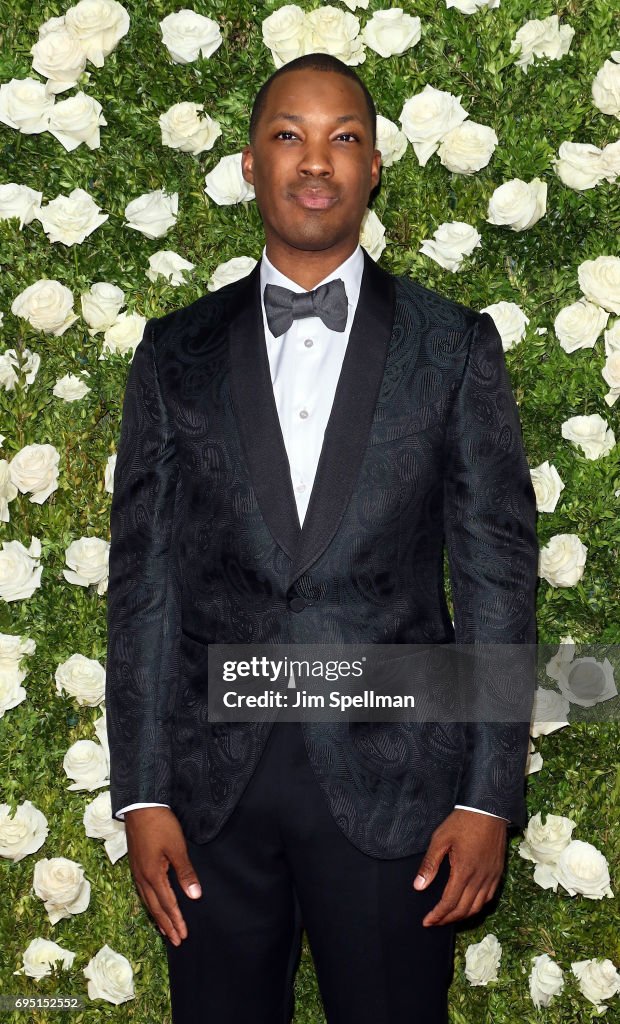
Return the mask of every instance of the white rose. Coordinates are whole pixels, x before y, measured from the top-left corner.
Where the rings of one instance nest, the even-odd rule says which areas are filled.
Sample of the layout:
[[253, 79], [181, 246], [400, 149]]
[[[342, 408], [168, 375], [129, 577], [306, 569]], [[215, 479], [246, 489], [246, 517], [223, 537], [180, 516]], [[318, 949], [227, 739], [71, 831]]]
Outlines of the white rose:
[[385, 235], [385, 228], [374, 211], [367, 208], [363, 216], [361, 223], [359, 240], [360, 244], [375, 261], [379, 259], [386, 246]]
[[223, 133], [220, 124], [207, 115], [200, 117], [198, 112], [204, 110], [204, 104], [188, 102], [180, 102], [172, 106], [158, 118], [161, 131], [162, 144], [171, 148], [196, 155], [212, 148], [215, 142]]
[[306, 15], [306, 29], [308, 33], [307, 45], [310, 52], [326, 52], [338, 58], [348, 65], [356, 65], [365, 61], [365, 54], [359, 21], [352, 13], [346, 12], [329, 5], [324, 5], [313, 10]]
[[568, 846], [571, 841], [572, 832], [576, 824], [571, 818], [547, 813], [543, 824], [540, 811], [530, 818], [525, 833], [525, 838], [520, 844], [518, 851], [522, 858], [540, 864], [555, 864], [563, 850]]
[[557, 963], [551, 959], [547, 953], [532, 958], [533, 966], [529, 978], [529, 989], [532, 1000], [536, 1008], [547, 1007], [553, 998], [561, 993], [564, 986], [563, 972]]
[[113, 482], [117, 456], [116, 452], [110, 455], [106, 461], [106, 465], [104, 473], [104, 489], [111, 494], [113, 493]]
[[200, 55], [204, 58], [208, 58], [216, 51], [223, 41], [219, 26], [214, 20], [187, 9], [183, 9], [166, 17], [159, 23], [163, 41], [174, 63], [181, 64], [186, 64], [197, 60]]
[[404, 104], [399, 118], [404, 133], [412, 144], [420, 165], [425, 166], [431, 156], [437, 151], [439, 142], [447, 133], [465, 120], [469, 114], [460, 104], [460, 96], [457, 97], [448, 92], [438, 90], [427, 84], [421, 92], [408, 99]]
[[597, 413], [585, 416], [574, 416], [563, 422], [561, 429], [562, 437], [571, 441], [582, 449], [586, 459], [593, 460], [609, 454], [615, 445], [615, 436], [613, 430], [608, 427], [608, 422]]
[[101, 716], [94, 722], [94, 729], [97, 737], [105, 753], [106, 759], [109, 766], [110, 758], [109, 744], [107, 730], [107, 721], [105, 707], [103, 707]]
[[514, 231], [523, 231], [529, 229], [546, 214], [547, 184], [537, 177], [528, 183], [519, 178], [515, 178], [505, 182], [494, 191], [488, 203], [487, 220], [491, 224], [508, 226]]
[[18, 217], [20, 222], [19, 226], [21, 230], [26, 224], [30, 224], [35, 217], [40, 207], [42, 199], [42, 193], [23, 185], [15, 183], [0, 184], [0, 220]]
[[605, 178], [607, 171], [603, 159], [602, 151], [599, 147], [586, 143], [576, 143], [565, 141], [560, 145], [558, 158], [553, 158], [552, 165], [559, 178], [566, 186], [578, 191], [582, 191], [596, 187]]
[[79, 705], [93, 707], [100, 705], [105, 699], [105, 671], [102, 665], [95, 659], [89, 658], [79, 653], [75, 653], [65, 661], [58, 665], [55, 673], [56, 689], [58, 694], [66, 693], [75, 697]]
[[123, 354], [129, 352], [134, 352], [143, 335], [147, 319], [139, 314], [122, 312], [110, 327], [105, 330], [102, 354], [100, 358], [104, 359], [107, 352]]
[[144, 234], [147, 238], [154, 239], [165, 235], [176, 222], [178, 211], [178, 193], [167, 194], [163, 190], [159, 189], [138, 196], [127, 205], [124, 212], [127, 226]]
[[65, 28], [59, 28], [46, 34], [35, 43], [31, 49], [33, 68], [48, 80], [46, 88], [49, 93], [57, 94], [73, 87], [85, 69], [87, 56], [79, 40]]
[[564, 666], [573, 660], [575, 652], [575, 643], [571, 636], [561, 638], [559, 646], [555, 654], [546, 665], [546, 674], [551, 678], [558, 681], [563, 671]]
[[47, 130], [50, 113], [54, 104], [54, 96], [49, 95], [44, 84], [32, 78], [28, 77], [24, 79], [12, 79], [7, 83], [0, 85], [0, 122], [25, 134], [34, 134], [41, 133]]
[[486, 986], [488, 982], [497, 980], [502, 951], [502, 947], [494, 933], [489, 933], [478, 943], [472, 943], [467, 947], [465, 955], [465, 975], [472, 986]]
[[86, 806], [83, 818], [85, 832], [87, 836], [104, 840], [104, 848], [112, 864], [128, 853], [126, 830], [123, 822], [112, 818], [110, 793], [109, 790], [101, 793]]
[[172, 286], [178, 286], [185, 283], [184, 275], [195, 269], [195, 265], [172, 250], [160, 250], [149, 257], [149, 268], [146, 272], [148, 279], [155, 282], [160, 275], [166, 278]]
[[109, 551], [110, 543], [102, 538], [94, 537], [83, 537], [70, 543], [65, 551], [65, 559], [71, 570], [63, 570], [63, 575], [68, 582], [86, 587], [92, 584], [97, 585], [97, 593], [100, 595], [107, 592]]
[[475, 14], [479, 10], [486, 6], [489, 9], [494, 9], [500, 6], [500, 0], [446, 0], [446, 7], [449, 8], [453, 7], [461, 13], [467, 15]]
[[611, 183], [615, 183], [617, 178], [620, 174], [620, 139], [603, 147], [601, 154], [601, 163], [604, 169], [605, 175], [605, 179]]
[[9, 503], [14, 500], [18, 493], [17, 488], [11, 480], [10, 465], [7, 460], [0, 460], [0, 521], [5, 522], [10, 522], [10, 515], [8, 507]]
[[89, 327], [89, 334], [93, 336], [111, 326], [116, 320], [122, 307], [125, 303], [125, 294], [121, 288], [106, 282], [97, 282], [91, 286], [88, 292], [81, 294], [81, 303], [82, 315]]
[[535, 57], [547, 57], [557, 60], [568, 53], [575, 30], [568, 24], [559, 26], [559, 20], [557, 15], [553, 15], [541, 20], [537, 19], [526, 22], [517, 32], [514, 39], [511, 43], [510, 52], [516, 52], [520, 45], [522, 49], [516, 61], [517, 65], [521, 66], [525, 73]]
[[419, 251], [431, 258], [441, 266], [454, 273], [460, 269], [464, 255], [470, 255], [475, 248], [481, 244], [481, 237], [474, 227], [466, 222], [455, 221], [450, 223], [443, 223], [434, 233], [433, 239], [423, 239]]
[[42, 279], [17, 294], [11, 303], [11, 312], [27, 320], [35, 330], [58, 336], [62, 334], [77, 321], [77, 314], [73, 310], [73, 294], [58, 281], [49, 281]]
[[4, 717], [7, 711], [19, 705], [27, 696], [26, 690], [21, 684], [25, 675], [25, 672], [16, 668], [8, 668], [4, 665], [0, 667], [0, 718]]
[[606, 858], [596, 847], [589, 843], [578, 840], [572, 840], [559, 856], [554, 871], [556, 879], [571, 896], [578, 894], [590, 899], [601, 899], [605, 896], [611, 898], [613, 894], [610, 885], [610, 878]]
[[591, 91], [593, 103], [603, 113], [620, 118], [620, 64], [610, 60], [606, 60], [593, 80]]
[[604, 335], [605, 343], [605, 350], [606, 356], [608, 356], [615, 352], [620, 351], [620, 318], [613, 323], [612, 327], [605, 331]]
[[44, 843], [49, 831], [47, 820], [44, 814], [32, 804], [28, 799], [18, 805], [13, 817], [9, 803], [0, 803], [0, 856], [16, 862], [37, 851]]
[[39, 369], [41, 361], [40, 355], [31, 351], [30, 349], [26, 348], [23, 351], [23, 360], [20, 368], [25, 378], [25, 385], [26, 389], [35, 379]]
[[115, 0], [81, 0], [76, 5], [68, 9], [65, 16], [65, 26], [78, 40], [88, 59], [95, 67], [103, 67], [104, 58], [110, 54], [129, 30], [130, 18], [124, 7]]
[[21, 493], [31, 492], [30, 502], [41, 504], [58, 488], [58, 467], [60, 455], [57, 449], [51, 444], [32, 444], [24, 447], [12, 458], [10, 465], [10, 471], [11, 479]]
[[592, 657], [582, 657], [562, 666], [558, 681], [561, 692], [566, 699], [572, 703], [585, 707], [591, 707], [598, 703], [617, 696], [617, 689], [615, 684], [613, 667], [606, 657], [601, 663]]
[[76, 741], [67, 751], [63, 759], [63, 767], [67, 776], [74, 780], [67, 788], [71, 790], [92, 790], [109, 785], [109, 768], [103, 747], [94, 741], [85, 739]]
[[9, 349], [0, 355], [0, 383], [6, 391], [13, 391], [18, 380], [14, 367], [19, 367], [19, 362], [15, 349]]
[[108, 220], [108, 214], [102, 214], [100, 208], [95, 202], [90, 194], [77, 187], [67, 196], [61, 195], [40, 209], [36, 216], [41, 223], [50, 243], [60, 242], [68, 246], [82, 243], [86, 237]]
[[554, 329], [563, 350], [569, 354], [579, 349], [592, 348], [607, 324], [609, 316], [600, 306], [582, 298], [574, 303], [563, 308], [556, 317], [554, 323]]
[[105, 944], [89, 962], [83, 972], [88, 981], [88, 995], [90, 999], [104, 999], [117, 1005], [135, 997], [132, 968], [127, 958], [111, 949], [109, 945]]
[[217, 205], [231, 205], [252, 200], [255, 195], [253, 187], [243, 178], [241, 163], [241, 152], [221, 158], [218, 163], [205, 177], [205, 192]]
[[0, 668], [9, 669], [17, 669], [20, 674], [20, 679], [25, 678], [25, 672], [19, 668], [19, 664], [23, 657], [34, 653], [36, 649], [36, 644], [33, 639], [24, 637], [20, 635], [6, 634], [0, 633]]
[[620, 395], [620, 351], [613, 351], [608, 355], [604, 366], [601, 372], [604, 379], [610, 387], [610, 392], [605, 396], [605, 400], [609, 406], [613, 405]]
[[37, 937], [32, 940], [24, 951], [22, 957], [23, 967], [12, 973], [21, 974], [38, 979], [48, 976], [52, 973], [52, 965], [59, 962], [62, 969], [68, 969], [72, 967], [76, 954], [62, 947], [57, 943], [47, 939]]
[[603, 1013], [607, 1008], [602, 1001], [612, 998], [620, 991], [620, 974], [610, 959], [589, 959], [572, 963], [571, 968], [573, 973], [578, 980], [580, 991], [587, 999], [595, 1004], [598, 1013]]
[[405, 14], [401, 8], [397, 7], [386, 10], [375, 11], [365, 26], [362, 35], [364, 42], [382, 57], [387, 58], [393, 55], [401, 54], [418, 43], [421, 36], [421, 18]]
[[543, 764], [543, 759], [541, 754], [535, 750], [534, 745], [532, 744], [526, 758], [526, 762], [525, 775], [532, 774], [542, 769]]
[[564, 587], [574, 586], [583, 576], [588, 549], [575, 534], [559, 534], [553, 536], [545, 547], [540, 551], [538, 575], [546, 580], [551, 586]]
[[458, 125], [443, 136], [438, 148], [438, 154], [442, 165], [454, 173], [471, 174], [488, 165], [495, 148], [498, 143], [498, 138], [493, 128], [468, 120]]
[[344, 2], [348, 8], [352, 11], [358, 8], [367, 9], [369, 4], [369, 0], [344, 0]]
[[35, 865], [33, 877], [33, 889], [37, 896], [43, 900], [51, 924], [55, 924], [60, 920], [84, 911], [89, 906], [91, 886], [85, 877], [83, 867], [75, 861], [62, 857], [40, 859]]
[[277, 68], [297, 57], [309, 52], [307, 44], [310, 42], [305, 13], [300, 7], [294, 4], [288, 4], [279, 8], [262, 21], [262, 35], [264, 43], [271, 51], [274, 62]]
[[565, 486], [555, 466], [546, 461], [537, 467], [530, 470], [530, 474], [536, 497], [536, 506], [538, 511], [552, 513], [555, 509], [561, 493]]
[[57, 380], [52, 391], [53, 395], [66, 401], [75, 401], [81, 399], [91, 390], [83, 380], [75, 375], [71, 374], [67, 374]]
[[42, 570], [40, 564], [41, 544], [38, 538], [32, 537], [30, 547], [26, 548], [22, 543], [16, 540], [8, 541], [2, 541], [2, 551], [0, 551], [0, 598], [8, 602], [28, 598], [40, 587]]
[[214, 291], [228, 284], [232, 283], [245, 277], [253, 270], [257, 263], [257, 260], [251, 257], [244, 256], [240, 257], [235, 257], [217, 266], [208, 282], [207, 287], [208, 291]]
[[518, 304], [502, 300], [482, 308], [480, 312], [487, 312], [492, 318], [502, 340], [502, 346], [504, 351], [510, 350], [522, 340], [525, 335], [527, 325], [530, 321]]
[[82, 92], [78, 93], [62, 101], [56, 103], [50, 114], [48, 129], [53, 136], [62, 144], [67, 151], [73, 151], [82, 143], [92, 150], [100, 147], [100, 126], [106, 126], [107, 122], [103, 116], [101, 104], [95, 99]]
[[557, 690], [540, 687], [535, 689], [530, 730], [531, 738], [537, 738], [542, 735], [548, 735], [568, 725], [569, 703]]
[[60, 15], [62, 16], [51, 17], [45, 22], [38, 27], [38, 38], [41, 39], [48, 34], [65, 28], [65, 15]]
[[390, 167], [403, 156], [407, 147], [407, 139], [404, 132], [400, 131], [395, 123], [381, 115], [377, 115], [376, 122], [376, 147], [381, 153], [383, 167]]
[[578, 278], [580, 287], [586, 298], [600, 306], [604, 309], [617, 315], [620, 314], [620, 257], [606, 255], [602, 255], [595, 259], [582, 262], [578, 268]]

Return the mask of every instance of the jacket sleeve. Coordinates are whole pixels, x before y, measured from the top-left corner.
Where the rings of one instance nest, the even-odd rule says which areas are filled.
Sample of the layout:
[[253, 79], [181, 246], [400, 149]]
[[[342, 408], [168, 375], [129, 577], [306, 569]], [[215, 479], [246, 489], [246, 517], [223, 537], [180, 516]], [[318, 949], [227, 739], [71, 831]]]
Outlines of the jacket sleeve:
[[[462, 378], [454, 402], [446, 437], [446, 467], [444, 497], [444, 522], [452, 591], [456, 644], [467, 645], [467, 662], [474, 665], [474, 689], [479, 695], [483, 715], [485, 706], [485, 686], [501, 695], [501, 685], [519, 689], [517, 696], [531, 710], [535, 686], [535, 596], [538, 560], [535, 495], [523, 446], [518, 412], [506, 367], [500, 335], [489, 313], [480, 313], [474, 323]], [[515, 715], [505, 721], [471, 717], [466, 727], [466, 755], [456, 801], [503, 816], [519, 827], [526, 826], [525, 767], [529, 742], [529, 717]], [[513, 667], [504, 678], [503, 663]], [[518, 649], [504, 645], [527, 645]]]
[[179, 476], [174, 433], [162, 394], [156, 361], [155, 320], [149, 320], [134, 353], [125, 389], [110, 516], [109, 580], [107, 598], [106, 714], [110, 759], [110, 784], [112, 815], [125, 806], [137, 802], [170, 803], [171, 762], [169, 744], [169, 715], [177, 670], [180, 603], [174, 565], [175, 514]]

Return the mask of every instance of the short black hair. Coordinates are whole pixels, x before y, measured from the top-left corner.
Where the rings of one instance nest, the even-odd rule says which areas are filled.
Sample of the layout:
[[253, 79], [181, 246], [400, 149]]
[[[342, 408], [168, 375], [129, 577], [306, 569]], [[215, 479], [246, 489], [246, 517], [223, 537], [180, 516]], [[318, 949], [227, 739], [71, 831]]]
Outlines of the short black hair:
[[312, 70], [338, 73], [356, 82], [362, 91], [371, 123], [373, 147], [376, 142], [376, 107], [368, 88], [352, 68], [337, 58], [329, 54], [317, 52], [304, 55], [294, 59], [278, 68], [261, 86], [255, 98], [250, 117], [249, 131], [250, 143], [254, 139], [257, 125], [263, 112], [270, 87], [274, 80], [285, 74], [298, 70]]

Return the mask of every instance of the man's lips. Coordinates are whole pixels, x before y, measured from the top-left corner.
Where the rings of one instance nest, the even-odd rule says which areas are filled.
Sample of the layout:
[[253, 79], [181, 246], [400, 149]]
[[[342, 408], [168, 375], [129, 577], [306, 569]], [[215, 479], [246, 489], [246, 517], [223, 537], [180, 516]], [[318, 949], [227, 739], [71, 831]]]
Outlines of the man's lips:
[[326, 209], [336, 202], [336, 197], [333, 193], [315, 189], [307, 189], [292, 194], [294, 200], [302, 206], [309, 209]]

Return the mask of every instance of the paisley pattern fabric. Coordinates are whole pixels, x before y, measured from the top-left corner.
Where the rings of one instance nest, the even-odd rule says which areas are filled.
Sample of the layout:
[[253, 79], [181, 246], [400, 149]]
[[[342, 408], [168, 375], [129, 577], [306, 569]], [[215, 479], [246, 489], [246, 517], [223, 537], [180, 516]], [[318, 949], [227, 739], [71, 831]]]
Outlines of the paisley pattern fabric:
[[[272, 723], [209, 723], [207, 713], [207, 644], [212, 643], [534, 643], [537, 558], [535, 500], [500, 337], [491, 317], [450, 300], [412, 280], [387, 274], [366, 255], [362, 289], [303, 529], [299, 522], [270, 379], [259, 307], [259, 267], [244, 279], [147, 324], [128, 374], [115, 473], [110, 526], [106, 700], [113, 812], [134, 801], [168, 802], [191, 840], [203, 843], [215, 836], [231, 813], [259, 759]], [[459, 802], [504, 816], [521, 827], [527, 822], [524, 773], [529, 725], [493, 723], [302, 723], [309, 759], [334, 819], [353, 844], [371, 856], [393, 858], [425, 849], [434, 830]], [[448, 553], [454, 609], [454, 625], [444, 597], [444, 546]], [[522, 680], [533, 697], [534, 676]]]

